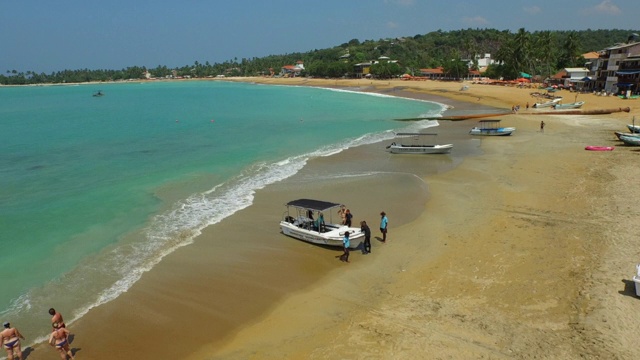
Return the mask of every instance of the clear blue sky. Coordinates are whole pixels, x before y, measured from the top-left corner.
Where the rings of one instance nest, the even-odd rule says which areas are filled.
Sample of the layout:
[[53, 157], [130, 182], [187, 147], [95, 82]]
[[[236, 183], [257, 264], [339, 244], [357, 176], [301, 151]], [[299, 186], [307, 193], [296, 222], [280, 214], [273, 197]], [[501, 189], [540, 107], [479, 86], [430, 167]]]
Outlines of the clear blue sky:
[[0, 3], [0, 30], [2, 44], [0, 52], [0, 74], [8, 70], [49, 72], [66, 69], [119, 69], [134, 65], [150, 67], [161, 65], [172, 67], [190, 65], [197, 61], [204, 63], [306, 51], [331, 47], [356, 39], [361, 41], [423, 34], [440, 29], [445, 31], [472, 28], [492, 28], [515, 32], [522, 27], [531, 32], [541, 30], [640, 29], [640, 0], [538, 0], [532, 1], [510, 0], [313, 0], [199, 0], [5, 0]]

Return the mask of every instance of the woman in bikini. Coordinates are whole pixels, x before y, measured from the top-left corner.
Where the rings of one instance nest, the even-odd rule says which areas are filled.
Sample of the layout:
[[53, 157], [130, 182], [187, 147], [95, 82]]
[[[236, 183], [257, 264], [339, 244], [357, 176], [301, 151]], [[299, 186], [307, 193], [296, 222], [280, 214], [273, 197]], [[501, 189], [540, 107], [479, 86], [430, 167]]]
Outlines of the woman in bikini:
[[23, 360], [21, 348], [20, 339], [24, 339], [23, 335], [15, 328], [11, 328], [9, 321], [3, 324], [5, 329], [0, 333], [0, 338], [1, 342], [7, 353], [7, 360], [13, 360], [15, 355], [17, 359]]
[[52, 325], [54, 329], [50, 336], [49, 340], [49, 344], [55, 347], [59, 351], [61, 359], [66, 360], [69, 358], [73, 360], [74, 358], [72, 352], [69, 347], [69, 340], [68, 342], [69, 331], [65, 328], [61, 327], [61, 325], [57, 322]]

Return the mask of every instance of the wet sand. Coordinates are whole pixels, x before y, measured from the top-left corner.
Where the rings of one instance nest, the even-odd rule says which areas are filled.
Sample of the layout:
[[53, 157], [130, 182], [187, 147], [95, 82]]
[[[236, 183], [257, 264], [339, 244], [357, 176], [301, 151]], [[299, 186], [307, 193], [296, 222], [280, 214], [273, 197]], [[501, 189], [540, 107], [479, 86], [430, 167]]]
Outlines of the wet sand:
[[[465, 140], [471, 155], [458, 162], [410, 157], [394, 157], [381, 150], [382, 143], [355, 148], [334, 156], [316, 159], [292, 178], [257, 192], [254, 205], [205, 230], [195, 243], [170, 255], [119, 298], [95, 309], [70, 327], [75, 336], [72, 346], [79, 358], [198, 359], [365, 359], [446, 358], [460, 359], [479, 358], [630, 358], [640, 355], [632, 340], [640, 325], [632, 279], [640, 252], [634, 229], [639, 222], [632, 198], [637, 192], [634, 181], [640, 173], [637, 148], [619, 146], [612, 131], [623, 131], [639, 108], [635, 102], [586, 94], [585, 108], [632, 106], [633, 112], [594, 116], [545, 116], [522, 113], [501, 117], [503, 125], [518, 127], [514, 136]], [[349, 205], [357, 222], [366, 218], [373, 231], [373, 254], [352, 253], [350, 265], [335, 260], [340, 251], [306, 244], [281, 235], [277, 225], [285, 202], [298, 197], [325, 198], [327, 193]], [[427, 99], [437, 97], [462, 112], [478, 104], [505, 108], [531, 101], [530, 90], [473, 84], [463, 93], [458, 83], [243, 79], [288, 85], [337, 86]], [[378, 219], [381, 209], [387, 212], [390, 221], [389, 242], [379, 243]], [[57, 356], [52, 349], [36, 346], [27, 359], [43, 359]], [[616, 145], [614, 152], [585, 152], [585, 145]], [[447, 124], [464, 135], [476, 121]], [[322, 178], [326, 166], [344, 177]], [[423, 167], [426, 159], [438, 170], [431, 176]], [[539, 121], [546, 121], [545, 133], [539, 132]]]

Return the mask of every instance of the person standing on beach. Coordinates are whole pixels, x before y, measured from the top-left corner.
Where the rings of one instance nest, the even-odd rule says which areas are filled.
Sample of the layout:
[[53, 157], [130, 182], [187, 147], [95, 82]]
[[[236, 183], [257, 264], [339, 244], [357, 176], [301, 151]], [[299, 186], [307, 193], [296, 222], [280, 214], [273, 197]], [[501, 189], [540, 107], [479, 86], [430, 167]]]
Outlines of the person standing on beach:
[[4, 329], [0, 334], [0, 341], [2, 345], [5, 349], [7, 353], [7, 360], [13, 360], [15, 358], [23, 360], [21, 348], [20, 339], [25, 339], [18, 329], [11, 327], [9, 322], [3, 323]]
[[544, 132], [545, 122], [543, 121], [541, 121], [540, 126], [540, 131], [543, 132]]
[[382, 242], [384, 243], [386, 242], [386, 238], [388, 225], [388, 219], [385, 212], [383, 211], [379, 214], [381, 215], [380, 230], [383, 236]]
[[341, 261], [343, 261], [349, 263], [349, 250], [350, 244], [349, 235], [350, 235], [349, 231], [344, 232], [343, 243], [343, 249], [344, 253], [340, 257]]
[[345, 216], [345, 220], [344, 224], [349, 227], [353, 226], [352, 225], [352, 220], [353, 216], [348, 208], [347, 210], [346, 208]]
[[57, 323], [53, 323], [53, 327], [54, 329], [50, 335], [48, 343], [53, 346], [59, 351], [61, 359], [66, 360], [69, 358], [73, 360], [74, 358], [72, 352], [69, 347], [69, 331], [65, 328], [61, 327], [61, 324]]
[[49, 310], [49, 314], [52, 315], [51, 324], [56, 323], [60, 324], [60, 327], [65, 328], [66, 328], [66, 324], [64, 322], [62, 315], [53, 308], [50, 308]]
[[368, 254], [371, 253], [371, 244], [370, 240], [371, 236], [371, 231], [369, 227], [366, 222], [367, 221], [361, 221], [360, 226], [361, 224], [361, 232], [364, 232], [365, 236], [364, 241], [364, 254]]

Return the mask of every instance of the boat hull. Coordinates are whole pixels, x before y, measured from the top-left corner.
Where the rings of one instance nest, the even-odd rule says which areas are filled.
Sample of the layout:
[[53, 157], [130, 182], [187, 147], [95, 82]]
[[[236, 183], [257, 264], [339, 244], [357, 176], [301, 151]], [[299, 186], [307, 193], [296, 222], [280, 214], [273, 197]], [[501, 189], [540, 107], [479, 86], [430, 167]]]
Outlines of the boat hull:
[[631, 133], [633, 132], [628, 133], [616, 131], [617, 132], [614, 132], [617, 138], [620, 139], [621, 136], [634, 137], [640, 137], [640, 133]]
[[512, 127], [502, 128], [484, 128], [473, 127], [469, 133], [470, 135], [491, 136], [508, 136], [512, 134], [516, 129]]
[[445, 154], [450, 153], [453, 146], [453, 144], [447, 144], [445, 145], [393, 145], [389, 146], [389, 151], [394, 154]]
[[620, 135], [619, 138], [624, 144], [631, 146], [640, 146], [640, 137], [639, 137]]
[[533, 106], [535, 108], [540, 108], [551, 107], [555, 105], [563, 99], [561, 98], [557, 98], [543, 103], [534, 103]]
[[557, 104], [553, 105], [554, 109], [558, 110], [567, 109], [577, 109], [581, 107], [586, 102], [582, 101], [580, 102], [565, 104]]
[[358, 228], [349, 227], [342, 225], [333, 225], [327, 224], [328, 231], [320, 232], [299, 227], [289, 222], [281, 221], [280, 224], [281, 230], [283, 234], [293, 238], [313, 244], [343, 248], [343, 244], [342, 240], [346, 231], [350, 231], [350, 248], [354, 249], [358, 247], [364, 238], [364, 233]]
[[640, 133], [640, 125], [638, 125], [628, 124], [627, 127], [631, 132], [636, 133]]

